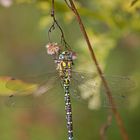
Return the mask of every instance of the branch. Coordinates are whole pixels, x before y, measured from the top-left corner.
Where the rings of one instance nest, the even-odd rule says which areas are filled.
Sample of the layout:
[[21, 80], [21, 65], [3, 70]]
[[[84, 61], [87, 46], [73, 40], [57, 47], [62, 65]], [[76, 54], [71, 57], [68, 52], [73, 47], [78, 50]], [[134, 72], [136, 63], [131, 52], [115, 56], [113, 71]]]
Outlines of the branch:
[[56, 19], [55, 15], [55, 11], [54, 0], [52, 0], [52, 5], [51, 14], [50, 14], [53, 19], [53, 23], [49, 29], [48, 32], [49, 42], [51, 42], [50, 33], [53, 32], [51, 31], [55, 29], [55, 25], [58, 27], [61, 33], [61, 44], [63, 45], [64, 42], [64, 46], [68, 49], [70, 50], [71, 49], [68, 43], [66, 42], [64, 33], [61, 27]]
[[107, 117], [107, 121], [101, 126], [100, 130], [100, 134], [101, 140], [106, 140], [106, 134], [108, 129], [111, 124], [112, 120], [112, 114], [110, 112]]
[[[93, 61], [94, 62], [100, 77], [104, 86], [106, 92], [105, 92], [109, 100], [110, 104], [112, 107], [112, 111], [115, 116], [117, 122], [122, 136], [123, 138], [123, 140], [128, 140], [128, 135], [126, 131], [124, 126], [123, 121], [118, 111], [117, 110], [116, 105], [113, 99], [111, 91], [107, 82], [100, 67], [99, 66], [99, 65], [94, 52], [92, 48], [92, 46], [89, 40], [89, 38], [85, 29], [84, 25], [78, 12], [73, 1], [74, 0], [69, 0], [70, 5], [67, 6], [72, 10], [75, 15], [80, 27], [81, 31], [82, 32], [86, 42], [91, 56]], [[66, 4], [68, 4], [68, 2], [66, 2], [66, 0], [65, 0]]]

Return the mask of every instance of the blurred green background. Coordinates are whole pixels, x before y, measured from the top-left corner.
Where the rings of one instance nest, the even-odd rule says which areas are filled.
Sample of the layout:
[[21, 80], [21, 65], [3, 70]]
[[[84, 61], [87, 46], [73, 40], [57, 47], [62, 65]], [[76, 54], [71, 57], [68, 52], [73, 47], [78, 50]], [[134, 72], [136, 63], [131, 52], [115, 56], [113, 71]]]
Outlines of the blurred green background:
[[[81, 0], [75, 1], [86, 29], [100, 65], [104, 72], [113, 75], [120, 75], [132, 77], [137, 86], [128, 96], [129, 101], [127, 107], [119, 109], [127, 131], [131, 140], [136, 140], [140, 139], [139, 131], [140, 129], [140, 102], [139, 104], [140, 97], [139, 93], [140, 89], [139, 85], [140, 79], [140, 61], [140, 3], [138, 0], [132, 7], [131, 4], [132, 0], [128, 1], [114, 0], [115, 1], [105, 0], [99, 0], [90, 1]], [[37, 75], [53, 70], [54, 68], [53, 60], [46, 55], [46, 51], [44, 47], [48, 42], [47, 32], [52, 22], [50, 15], [51, 5], [50, 0], [20, 0], [12, 1], [8, 4], [1, 0], [0, 1], [0, 76]], [[40, 100], [36, 106], [31, 108], [20, 108], [8, 107], [1, 103], [0, 110], [0, 140], [62, 140], [67, 140], [67, 131], [66, 127], [64, 106], [63, 99], [63, 95], [59, 96], [54, 96], [54, 101], [45, 104]], [[80, 31], [78, 24], [72, 12], [67, 7], [63, 0], [56, 0], [55, 5], [57, 19], [64, 31], [68, 43], [69, 43], [73, 50], [77, 52], [78, 58], [75, 63], [75, 69], [94, 72], [96, 69], [92, 61], [88, 51], [87, 46]], [[74, 133], [75, 140], [99, 140], [100, 138], [99, 131], [101, 126], [106, 120], [108, 111], [105, 109], [95, 110], [91, 109], [86, 105], [80, 102], [74, 100], [72, 103], [73, 109]], [[114, 118], [113, 121], [107, 132], [107, 140], [122, 140], [120, 133]], [[50, 36], [54, 42], [60, 42], [60, 33], [58, 29]]]

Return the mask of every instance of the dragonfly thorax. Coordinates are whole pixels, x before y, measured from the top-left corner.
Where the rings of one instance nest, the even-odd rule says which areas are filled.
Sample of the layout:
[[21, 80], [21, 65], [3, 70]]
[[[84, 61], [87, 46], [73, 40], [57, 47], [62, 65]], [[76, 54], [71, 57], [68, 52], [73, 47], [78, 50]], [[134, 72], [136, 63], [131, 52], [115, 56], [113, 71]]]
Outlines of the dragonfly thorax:
[[62, 80], [68, 79], [69, 81], [71, 77], [71, 72], [73, 63], [72, 54], [70, 51], [65, 51], [61, 53], [60, 53], [57, 60], [56, 59], [57, 68], [55, 69], [57, 69]]

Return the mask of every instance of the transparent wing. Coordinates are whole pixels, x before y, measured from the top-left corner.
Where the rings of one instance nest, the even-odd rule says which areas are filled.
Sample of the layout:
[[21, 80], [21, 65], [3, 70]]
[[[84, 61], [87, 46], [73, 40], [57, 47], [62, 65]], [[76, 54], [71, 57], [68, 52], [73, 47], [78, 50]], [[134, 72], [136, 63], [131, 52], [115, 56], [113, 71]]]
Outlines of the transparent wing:
[[[35, 101], [42, 99], [41, 98], [47, 102], [47, 103], [51, 102], [56, 96], [56, 94], [57, 94], [61, 93], [59, 92], [54, 91], [59, 88], [60, 84], [59, 82], [59, 78], [57, 77], [56, 73], [49, 73], [38, 76], [32, 76], [24, 78], [26, 81], [15, 79], [17, 78], [12, 78], [6, 83], [6, 87], [11, 90], [13, 91], [11, 95], [6, 99], [6, 104], [9, 106], [26, 107], [35, 105], [33, 104], [38, 102]], [[31, 83], [31, 81], [38, 81], [38, 83]], [[20, 79], [22, 79], [21, 77]], [[58, 89], [57, 91], [59, 91]], [[54, 94], [55, 93], [55, 96]], [[42, 95], [44, 96], [41, 96]]]
[[134, 87], [135, 89], [136, 84], [135, 83], [130, 77], [120, 76], [113, 76], [103, 75], [107, 81], [110, 87], [112, 92], [115, 94], [119, 94], [120, 95], [124, 94], [124, 93], [129, 91], [133, 89]]
[[[106, 96], [104, 87], [100, 79], [100, 77], [93, 73], [89, 73], [73, 72], [72, 75], [71, 83], [70, 88], [71, 96], [75, 98], [83, 101], [83, 99], [88, 100], [88, 101], [91, 105], [92, 106], [99, 106], [99, 104], [105, 107], [111, 107], [111, 105], [110, 105], [107, 97]], [[103, 75], [107, 81], [108, 84], [111, 90], [113, 99], [114, 99], [117, 104], [118, 107], [124, 105], [127, 99], [128, 93], [128, 92], [135, 87], [135, 82], [129, 78], [128, 77], [116, 76], [107, 76]]]
[[[59, 76], [55, 73], [45, 73], [45, 74], [37, 76], [31, 76], [27, 78], [25, 77], [19, 79], [26, 79], [24, 80], [20, 80], [13, 78], [10, 79], [6, 84], [7, 88], [12, 90], [14, 92], [9, 97], [6, 104], [10, 104], [14, 106], [18, 102], [20, 102], [26, 105], [31, 104], [32, 104], [32, 99], [34, 104], [34, 100], [38, 100], [40, 98], [35, 98], [42, 94], [46, 96], [45, 97], [40, 96], [45, 100], [46, 103], [53, 101], [51, 100], [59, 96], [55, 95], [63, 92], [62, 89], [60, 82]], [[90, 104], [96, 108], [100, 105], [107, 107], [111, 107], [106, 96], [104, 88], [99, 76], [95, 73], [89, 73], [77, 72], [73, 71], [72, 74], [71, 82], [70, 87], [70, 92], [71, 96], [83, 102], [83, 99], [87, 100], [89, 104]], [[135, 87], [135, 83], [131, 79], [127, 77], [117, 76], [107, 76], [103, 75], [107, 81], [108, 84], [111, 90], [113, 98], [116, 102], [118, 106], [122, 106], [122, 105], [126, 100], [128, 91]], [[23, 82], [23, 81], [27, 81], [28, 82]], [[31, 83], [33, 82], [34, 84]]]
[[[86, 94], [88, 97], [89, 99], [90, 97], [91, 96], [87, 93], [89, 90], [92, 91], [92, 94], [96, 91], [97, 87], [95, 80], [96, 77], [97, 79], [97, 74], [95, 73], [89, 73], [77, 72], [73, 71], [72, 74], [71, 82], [70, 84], [70, 88], [71, 96], [77, 99], [81, 100], [81, 99], [85, 97], [82, 97], [82, 92], [86, 90]], [[92, 80], [94, 79], [93, 83], [91, 83], [91, 79]]]

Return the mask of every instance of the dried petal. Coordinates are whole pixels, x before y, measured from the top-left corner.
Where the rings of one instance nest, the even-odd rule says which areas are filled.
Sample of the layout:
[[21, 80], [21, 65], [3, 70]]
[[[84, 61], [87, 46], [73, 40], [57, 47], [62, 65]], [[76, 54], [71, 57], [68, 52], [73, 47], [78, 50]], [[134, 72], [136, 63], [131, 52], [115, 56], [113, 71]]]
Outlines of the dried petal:
[[51, 55], [58, 54], [58, 53], [60, 49], [60, 48], [57, 43], [49, 43], [45, 46], [47, 49], [47, 53]]

